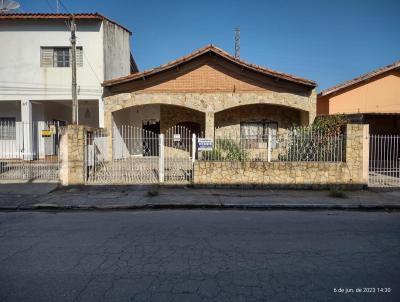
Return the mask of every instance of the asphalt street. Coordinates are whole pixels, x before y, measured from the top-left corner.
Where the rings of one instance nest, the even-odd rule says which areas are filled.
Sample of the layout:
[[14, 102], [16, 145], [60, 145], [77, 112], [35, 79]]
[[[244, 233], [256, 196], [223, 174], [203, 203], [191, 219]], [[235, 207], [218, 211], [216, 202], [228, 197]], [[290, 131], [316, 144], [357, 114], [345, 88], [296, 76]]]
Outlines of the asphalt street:
[[264, 211], [165, 210], [161, 211], [71, 212], [0, 212], [0, 302], [14, 301], [86, 301], [233, 301], [400, 301], [400, 212], [290, 211]]

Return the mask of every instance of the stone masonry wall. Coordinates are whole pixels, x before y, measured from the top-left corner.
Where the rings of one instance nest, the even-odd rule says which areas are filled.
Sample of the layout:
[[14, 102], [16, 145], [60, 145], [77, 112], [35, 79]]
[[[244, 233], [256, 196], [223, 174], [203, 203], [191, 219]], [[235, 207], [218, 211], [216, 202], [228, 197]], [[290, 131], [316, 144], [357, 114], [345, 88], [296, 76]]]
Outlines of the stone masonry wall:
[[249, 105], [265, 104], [281, 106], [283, 112], [287, 107], [291, 110], [300, 110], [308, 115], [307, 118], [301, 118], [302, 123], [305, 125], [313, 122], [316, 111], [316, 95], [314, 90], [310, 96], [295, 94], [284, 92], [253, 92], [231, 93], [147, 93], [140, 92], [125, 93], [109, 96], [104, 99], [105, 129], [111, 129], [113, 116], [113, 112], [123, 109], [135, 106], [153, 104], [163, 104], [180, 106], [199, 111], [205, 114], [205, 132], [208, 137], [213, 137], [215, 123], [214, 118], [218, 112], [240, 106]]
[[331, 185], [340, 185], [348, 187], [360, 188], [367, 185], [368, 181], [368, 125], [348, 125], [346, 136], [346, 161], [337, 163], [319, 162], [216, 162], [196, 161], [194, 165], [194, 185], [229, 185], [233, 186], [238, 185], [252, 185], [274, 187], [297, 188], [305, 188], [328, 187]]
[[65, 134], [61, 137], [60, 153], [60, 157], [61, 161], [60, 166], [60, 179], [62, 185], [81, 185], [85, 183], [85, 131], [91, 128], [84, 126], [68, 125]]

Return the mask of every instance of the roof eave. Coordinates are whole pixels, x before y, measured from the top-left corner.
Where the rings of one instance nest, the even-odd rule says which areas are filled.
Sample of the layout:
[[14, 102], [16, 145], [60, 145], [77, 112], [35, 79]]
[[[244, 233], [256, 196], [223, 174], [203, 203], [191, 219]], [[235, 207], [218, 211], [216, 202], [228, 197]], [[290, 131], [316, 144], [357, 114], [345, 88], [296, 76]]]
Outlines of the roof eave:
[[105, 81], [102, 84], [103, 87], [108, 87], [120, 85], [150, 76], [173, 69], [182, 64], [190, 62], [198, 57], [207, 53], [213, 53], [218, 55], [224, 59], [242, 67], [261, 74], [267, 76], [309, 87], [313, 89], [318, 86], [315, 81], [314, 81], [297, 78], [291, 78], [283, 74], [275, 73], [270, 71], [254, 65], [232, 57], [231, 55], [220, 49], [211, 44], [210, 44], [196, 51], [191, 54], [185, 56], [166, 64], [164, 64], [156, 68], [141, 72], [137, 74], [133, 74], [128, 76], [111, 80]]

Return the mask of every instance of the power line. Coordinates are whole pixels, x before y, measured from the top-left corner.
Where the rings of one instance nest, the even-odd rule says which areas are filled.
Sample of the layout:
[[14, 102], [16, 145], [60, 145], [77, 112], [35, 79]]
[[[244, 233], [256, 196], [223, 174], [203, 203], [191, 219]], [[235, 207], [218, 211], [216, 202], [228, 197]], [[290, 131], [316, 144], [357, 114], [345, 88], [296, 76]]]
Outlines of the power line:
[[61, 0], [58, 0], [58, 2], [61, 6], [67, 13], [72, 14], [68, 9], [63, 3]]

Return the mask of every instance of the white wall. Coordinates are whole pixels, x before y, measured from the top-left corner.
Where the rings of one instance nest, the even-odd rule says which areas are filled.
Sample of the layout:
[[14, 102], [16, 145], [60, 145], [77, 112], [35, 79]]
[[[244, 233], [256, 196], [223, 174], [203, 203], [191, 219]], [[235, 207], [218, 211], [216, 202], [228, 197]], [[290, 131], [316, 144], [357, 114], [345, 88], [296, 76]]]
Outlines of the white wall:
[[[70, 46], [70, 33], [64, 21], [40, 20], [42, 21], [27, 20], [23, 21], [3, 20], [0, 24], [0, 41], [7, 41], [0, 49], [0, 100], [19, 100], [24, 98], [30, 100], [54, 100], [71, 99], [71, 69], [53, 67], [45, 68], [40, 66], [40, 51], [42, 46]], [[103, 71], [103, 62], [101, 21], [77, 21], [77, 46], [82, 46], [84, 54], [83, 59], [83, 67], [77, 67], [78, 95], [79, 99], [99, 99], [102, 95], [102, 88], [100, 84], [104, 80]]]
[[[133, 155], [142, 155], [142, 147], [141, 132], [143, 121], [152, 119], [160, 121], [160, 104], [155, 104], [153, 105], [135, 106], [118, 111], [113, 114], [113, 158], [121, 158]], [[133, 126], [127, 128], [123, 126]]]
[[104, 45], [104, 70], [105, 80], [107, 80], [123, 76], [130, 74], [130, 34], [118, 26], [108, 21], [103, 21]]
[[[71, 68], [49, 67], [45, 68], [40, 66], [40, 52], [42, 46], [55, 47], [70, 47], [70, 32], [64, 20], [0, 20], [0, 101], [7, 100], [21, 100], [38, 101], [55, 100], [59, 101], [66, 100], [71, 100]], [[101, 83], [106, 79], [128, 75], [130, 71], [130, 34], [118, 26], [107, 21], [93, 20], [81, 20], [77, 19], [77, 46], [83, 47], [83, 67], [77, 67], [78, 100], [94, 100], [99, 103], [97, 123], [102, 127], [104, 114], [102, 99], [103, 90]]]

